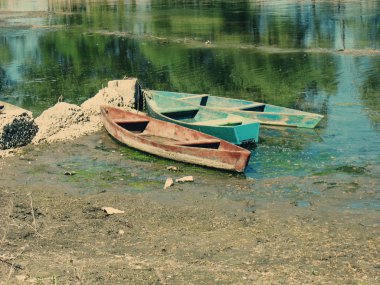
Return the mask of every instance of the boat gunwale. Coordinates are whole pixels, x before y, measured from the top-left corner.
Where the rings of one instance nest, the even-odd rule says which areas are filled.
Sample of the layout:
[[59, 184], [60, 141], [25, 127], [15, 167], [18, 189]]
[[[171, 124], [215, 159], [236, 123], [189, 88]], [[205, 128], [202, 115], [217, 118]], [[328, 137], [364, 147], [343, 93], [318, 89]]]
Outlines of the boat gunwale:
[[[189, 99], [198, 98], [196, 97], [203, 98], [207, 96], [211, 96], [218, 99], [225, 100], [240, 101], [249, 104], [255, 103], [259, 104], [263, 104], [264, 106], [280, 108], [286, 109], [285, 112], [259, 111], [243, 110], [238, 108], [245, 108], [244, 104], [240, 107], [222, 107], [204, 106], [189, 102], [187, 103], [201, 108], [202, 108], [227, 112], [235, 113], [235, 112], [239, 113], [241, 112], [249, 114], [251, 113], [260, 115], [295, 116], [301, 115], [306, 119], [320, 119], [313, 125], [313, 129], [325, 116], [320, 114], [284, 107], [274, 105], [262, 102], [251, 101], [243, 99], [224, 97], [214, 95], [210, 94], [201, 94], [178, 92], [167, 91], [151, 90], [145, 90], [143, 91], [152, 94], [156, 93], [160, 96], [165, 96], [167, 95], [161, 93], [183, 94], [183, 97], [178, 98], [169, 96], [171, 99], [180, 101], [185, 102]], [[260, 123], [264, 124], [294, 127], [309, 128], [311, 127], [305, 127], [297, 126], [297, 124], [293, 124], [283, 123], [285, 124], [277, 123], [277, 124], [273, 122], [269, 123], [262, 122], [259, 118]], [[291, 111], [286, 112], [286, 110], [292, 110]]]

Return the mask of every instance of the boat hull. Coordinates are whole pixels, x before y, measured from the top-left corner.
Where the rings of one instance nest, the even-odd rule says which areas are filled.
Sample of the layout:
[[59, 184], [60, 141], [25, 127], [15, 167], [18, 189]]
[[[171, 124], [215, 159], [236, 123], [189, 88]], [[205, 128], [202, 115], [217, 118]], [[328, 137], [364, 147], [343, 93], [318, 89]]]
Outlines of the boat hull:
[[257, 121], [264, 125], [285, 126], [290, 127], [311, 128], [315, 128], [319, 122], [323, 119], [323, 115], [277, 106], [269, 104], [237, 99], [221, 97], [205, 94], [195, 94], [174, 92], [162, 91], [149, 91], [150, 93], [168, 97], [173, 99], [177, 99], [193, 105], [202, 106], [206, 108], [223, 111], [232, 114], [237, 115]]
[[250, 158], [250, 151], [211, 136], [168, 122], [161, 121], [141, 114], [136, 114], [112, 107], [102, 106], [101, 111], [104, 126], [110, 135], [120, 142], [132, 148], [165, 158], [187, 163], [195, 164], [229, 171], [244, 172]]
[[193, 106], [185, 102], [180, 102], [164, 96], [155, 95], [151, 97], [145, 93], [146, 109], [149, 115], [155, 118], [169, 122], [178, 124], [185, 127], [212, 135], [237, 145], [241, 145], [253, 143], [257, 143], [259, 140], [259, 135], [260, 123], [254, 120], [236, 115], [232, 115], [218, 110], [209, 110], [200, 106]]

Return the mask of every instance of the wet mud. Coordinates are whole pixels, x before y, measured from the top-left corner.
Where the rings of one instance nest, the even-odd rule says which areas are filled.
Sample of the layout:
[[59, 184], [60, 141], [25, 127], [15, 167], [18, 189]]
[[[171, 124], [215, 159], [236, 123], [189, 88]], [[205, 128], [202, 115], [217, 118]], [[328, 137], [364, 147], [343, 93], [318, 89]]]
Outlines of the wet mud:
[[[312, 176], [252, 179], [239, 175], [178, 163], [148, 155], [126, 148], [114, 141], [103, 131], [73, 141], [26, 147], [20, 154], [0, 160], [1, 175], [0, 180], [0, 268], [1, 284], [312, 284], [377, 284], [379, 280], [379, 261], [378, 256], [380, 229], [378, 208], [372, 207], [379, 198], [379, 169], [369, 167], [365, 170], [348, 167], [326, 174]], [[178, 183], [164, 190], [163, 186], [168, 177], [175, 179], [190, 175], [194, 176], [194, 182]], [[108, 215], [101, 207], [112, 207], [125, 213]]]

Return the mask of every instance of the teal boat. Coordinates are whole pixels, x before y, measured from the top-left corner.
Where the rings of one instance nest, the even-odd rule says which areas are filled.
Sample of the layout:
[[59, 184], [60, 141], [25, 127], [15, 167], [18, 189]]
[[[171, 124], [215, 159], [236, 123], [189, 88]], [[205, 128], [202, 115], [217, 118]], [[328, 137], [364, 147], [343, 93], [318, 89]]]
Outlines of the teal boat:
[[169, 97], [158, 94], [153, 94], [148, 91], [144, 91], [144, 95], [147, 113], [154, 118], [175, 123], [222, 139], [237, 145], [249, 144], [258, 142], [260, 123], [251, 119], [216, 110], [211, 110], [198, 105], [199, 106], [193, 105], [181, 100], [175, 100]]
[[214, 110], [219, 110], [232, 114], [255, 120], [264, 125], [285, 126], [289, 127], [314, 128], [321, 120], [325, 116], [321, 115], [297, 110], [268, 104], [231, 98], [221, 97], [205, 94], [196, 94], [149, 90], [149, 92], [154, 95], [158, 95], [173, 99], [175, 99], [194, 105], [203, 107]]

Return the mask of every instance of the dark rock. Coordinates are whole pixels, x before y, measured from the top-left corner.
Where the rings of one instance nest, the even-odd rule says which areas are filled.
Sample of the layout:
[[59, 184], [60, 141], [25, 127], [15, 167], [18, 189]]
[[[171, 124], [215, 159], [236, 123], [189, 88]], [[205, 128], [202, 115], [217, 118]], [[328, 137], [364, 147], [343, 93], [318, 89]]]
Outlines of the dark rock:
[[38, 131], [38, 127], [33, 118], [31, 113], [23, 109], [13, 106], [9, 104], [4, 104], [4, 111], [0, 115], [0, 150], [15, 148], [24, 146], [30, 143]]

